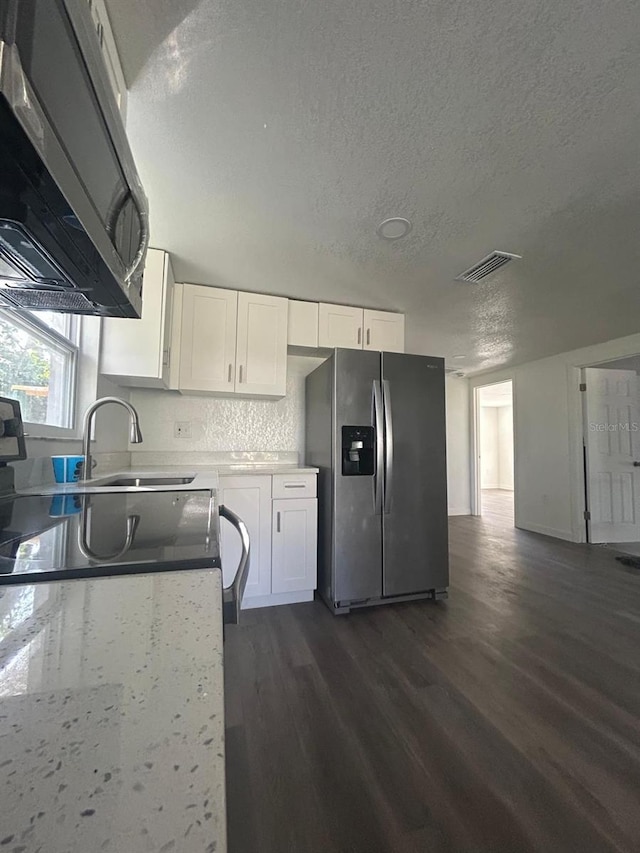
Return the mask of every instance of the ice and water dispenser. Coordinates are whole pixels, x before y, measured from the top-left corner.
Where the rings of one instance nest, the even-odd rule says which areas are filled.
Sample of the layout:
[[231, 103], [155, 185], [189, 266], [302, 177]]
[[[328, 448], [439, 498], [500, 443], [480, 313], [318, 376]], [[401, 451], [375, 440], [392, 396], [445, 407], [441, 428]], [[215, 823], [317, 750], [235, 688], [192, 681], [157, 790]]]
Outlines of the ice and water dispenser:
[[342, 426], [342, 476], [373, 476], [375, 472], [375, 429], [370, 426]]

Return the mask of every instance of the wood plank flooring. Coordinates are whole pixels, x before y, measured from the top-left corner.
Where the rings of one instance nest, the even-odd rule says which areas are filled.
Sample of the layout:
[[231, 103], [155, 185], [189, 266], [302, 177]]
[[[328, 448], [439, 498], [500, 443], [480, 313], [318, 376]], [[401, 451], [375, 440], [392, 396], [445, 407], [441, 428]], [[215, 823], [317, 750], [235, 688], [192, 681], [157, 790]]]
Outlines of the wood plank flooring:
[[529, 851], [591, 853], [640, 850], [640, 573], [621, 566], [605, 548], [571, 544], [514, 529], [500, 514], [451, 518], [451, 585], [449, 601], [384, 606], [335, 618], [321, 602], [244, 612], [242, 626], [229, 629], [226, 647], [228, 812], [230, 853], [522, 853]]
[[514, 495], [513, 491], [497, 489], [483, 489], [481, 492], [481, 514], [486, 517], [489, 517], [492, 521], [501, 522], [506, 525], [514, 526]]

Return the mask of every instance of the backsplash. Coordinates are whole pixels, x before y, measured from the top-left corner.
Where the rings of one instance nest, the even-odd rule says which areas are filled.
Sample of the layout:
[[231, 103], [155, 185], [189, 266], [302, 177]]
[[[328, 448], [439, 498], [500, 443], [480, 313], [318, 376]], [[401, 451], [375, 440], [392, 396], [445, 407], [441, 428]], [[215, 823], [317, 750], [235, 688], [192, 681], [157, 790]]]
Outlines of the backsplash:
[[[131, 392], [131, 401], [138, 411], [144, 440], [143, 445], [132, 449], [143, 452], [169, 451], [177, 454], [196, 451], [217, 452], [262, 451], [279, 451], [296, 452], [301, 460], [304, 453], [304, 391], [305, 375], [319, 363], [319, 359], [289, 358], [286, 396], [279, 400], [244, 399], [181, 395], [177, 393], [147, 389], [137, 389]], [[175, 438], [174, 431], [175, 421], [189, 422], [191, 426], [191, 438]]]

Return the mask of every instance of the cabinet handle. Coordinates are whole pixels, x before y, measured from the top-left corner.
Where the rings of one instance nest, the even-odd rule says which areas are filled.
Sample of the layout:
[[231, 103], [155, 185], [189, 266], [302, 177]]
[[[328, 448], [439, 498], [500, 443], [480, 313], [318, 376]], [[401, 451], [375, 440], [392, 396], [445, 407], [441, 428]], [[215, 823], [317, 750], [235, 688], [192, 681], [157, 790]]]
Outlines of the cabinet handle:
[[302, 482], [296, 482], [292, 483], [285, 483], [284, 486], [285, 489], [291, 489], [306, 488], [306, 484]]
[[360, 345], [362, 341], [362, 328], [360, 327], [358, 328], [357, 341], [358, 345]]
[[278, 511], [276, 517], [276, 532], [279, 533], [281, 532], [281, 513], [282, 512]]
[[367, 329], [366, 341], [368, 347], [369, 344], [370, 346], [370, 329]]
[[240, 365], [239, 370], [239, 383], [241, 384], [243, 381], [243, 367], [244, 366]]
[[231, 383], [232, 379], [232, 375], [233, 367], [231, 363], [230, 362], [228, 369], [228, 383]]
[[170, 349], [167, 349], [163, 350], [163, 359], [162, 363], [163, 367], [168, 367], [170, 362]]

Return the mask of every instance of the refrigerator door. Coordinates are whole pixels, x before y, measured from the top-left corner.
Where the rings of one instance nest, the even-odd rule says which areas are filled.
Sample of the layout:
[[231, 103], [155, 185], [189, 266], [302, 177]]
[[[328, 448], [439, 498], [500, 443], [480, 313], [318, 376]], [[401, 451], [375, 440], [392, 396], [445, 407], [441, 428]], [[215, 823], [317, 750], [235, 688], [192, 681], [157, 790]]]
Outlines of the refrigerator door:
[[333, 460], [334, 480], [333, 525], [333, 602], [361, 601], [382, 596], [382, 553], [381, 500], [376, 506], [376, 473], [372, 476], [343, 476], [342, 471], [342, 451], [341, 438], [343, 426], [376, 426], [374, 390], [380, 379], [380, 353], [338, 349], [334, 353], [335, 364]]
[[383, 521], [383, 596], [394, 596], [446, 588], [448, 584], [448, 528], [446, 482], [446, 452], [444, 362], [439, 358], [392, 353], [382, 353], [382, 377], [385, 429], [385, 485]]

